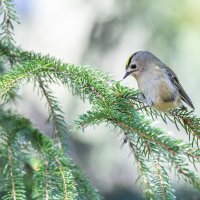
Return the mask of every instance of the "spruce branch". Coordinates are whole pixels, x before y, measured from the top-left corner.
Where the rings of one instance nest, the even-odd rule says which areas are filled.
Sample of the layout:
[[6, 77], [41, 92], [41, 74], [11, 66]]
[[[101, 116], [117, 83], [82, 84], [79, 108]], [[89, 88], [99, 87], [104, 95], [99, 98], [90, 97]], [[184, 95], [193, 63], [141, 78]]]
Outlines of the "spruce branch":
[[189, 140], [193, 139], [192, 140], [192, 145], [196, 144], [198, 147], [198, 142], [200, 138], [200, 118], [199, 118], [194, 114], [194, 110], [190, 111], [188, 111], [186, 107], [182, 107], [182, 108], [177, 109], [164, 113], [159, 112], [151, 108], [145, 108], [145, 112], [148, 116], [152, 117], [153, 120], [157, 119], [159, 117], [167, 124], [169, 121], [175, 124], [176, 127], [179, 132], [181, 127], [185, 130], [189, 137]]
[[156, 195], [155, 186], [152, 181], [153, 179], [151, 170], [149, 170], [149, 167], [147, 161], [146, 163], [146, 158], [142, 155], [140, 151], [134, 143], [129, 141], [129, 145], [131, 149], [137, 163], [138, 175], [138, 177], [137, 182], [141, 180], [141, 185], [143, 185], [144, 189], [144, 195], [146, 199], [150, 199], [155, 200], [157, 199]]
[[[7, 143], [12, 144], [12, 161], [12, 165], [14, 183], [17, 199], [26, 199], [25, 192], [25, 188], [20, 185], [25, 183], [23, 181], [23, 176], [26, 172], [21, 169], [28, 161], [32, 156], [38, 158], [40, 164], [35, 168], [33, 170], [33, 176], [34, 184], [32, 189], [33, 191], [32, 197], [36, 199], [41, 199], [45, 197], [50, 200], [54, 195], [58, 199], [75, 199], [79, 196], [85, 198], [91, 194], [94, 200], [102, 199], [100, 197], [90, 183], [86, 179], [84, 175], [80, 173], [78, 168], [72, 161], [63, 151], [63, 150], [54, 145], [52, 141], [33, 127], [29, 120], [25, 119], [25, 118], [11, 112], [0, 109], [0, 123], [1, 127], [0, 142], [0, 152], [4, 151], [5, 153], [1, 154], [1, 161], [6, 161], [0, 163], [0, 171], [5, 166], [4, 175], [5, 176], [10, 175], [10, 169], [6, 163], [8, 163], [8, 153]], [[4, 193], [6, 188], [12, 188], [11, 185], [12, 181], [8, 182], [6, 180], [0, 184], [4, 184], [3, 191]], [[6, 195], [12, 195], [11, 192]], [[15, 139], [15, 142], [12, 140]]]
[[194, 116], [194, 111], [192, 111], [188, 112], [187, 109], [176, 109], [178, 110], [171, 111], [170, 114], [172, 116], [174, 116], [175, 120], [179, 122], [180, 126], [181, 124], [182, 126], [188, 134], [190, 140], [191, 133], [193, 137], [193, 142], [194, 142], [196, 137], [196, 143], [198, 147], [198, 141], [200, 138], [200, 120], [195, 114]]
[[62, 186], [63, 184], [64, 198], [66, 200], [67, 200], [67, 184], [65, 178], [65, 176], [62, 164], [61, 163], [58, 158], [59, 157], [55, 157], [55, 159], [58, 165], [59, 165], [59, 169], [62, 177], [63, 182]]
[[[176, 152], [172, 148], [169, 150], [165, 148], [162, 148], [162, 146], [158, 145], [152, 141], [146, 140], [140, 137], [139, 138], [135, 136], [134, 132], [130, 131], [130, 127], [126, 126], [127, 127], [122, 127], [118, 126], [121, 128], [121, 132], [125, 134], [132, 152], [133, 152], [135, 156], [136, 149], [135, 151], [135, 146], [139, 149], [141, 160], [144, 155], [145, 157], [145, 158], [149, 163], [151, 159], [155, 159], [155, 157], [161, 157], [165, 158], [162, 165], [160, 160], [159, 163], [154, 162], [154, 166], [159, 166], [159, 170], [154, 170], [162, 174], [162, 177], [165, 181], [163, 186], [165, 194], [164, 195], [170, 196], [172, 197], [166, 199], [173, 199], [174, 197], [174, 191], [170, 182], [168, 173], [163, 169], [165, 168], [167, 163], [170, 164], [171, 162], [171, 166], [174, 166], [174, 162], [181, 159], [184, 160], [183, 169], [185, 169], [185, 166], [188, 166], [188, 163], [186, 161], [191, 154], [184, 146]], [[96, 111], [92, 112], [90, 111], [86, 114], [82, 115], [78, 121], [76, 122], [81, 126], [79, 127], [84, 127], [88, 125], [93, 125], [105, 122], [109, 123], [109, 122], [105, 120], [108, 114], [108, 112], [104, 111], [98, 112]], [[184, 179], [185, 180], [193, 185], [200, 191], [200, 186], [199, 188], [198, 182], [199, 176], [195, 174], [191, 169], [190, 171], [188, 167], [187, 172], [189, 170], [189, 174], [194, 178], [188, 180], [189, 176]], [[155, 188], [155, 185], [158, 189], [160, 184], [162, 186], [160, 178], [161, 175], [159, 175], [157, 179], [157, 182], [155, 182], [154, 186]], [[147, 195], [151, 195], [152, 191], [151, 192], [146, 189], [144, 190], [149, 194]], [[143, 176], [143, 181], [147, 182], [144, 175]], [[182, 150], [185, 151], [185, 155], [182, 155]], [[147, 184], [146, 188], [150, 188], [149, 184]], [[151, 181], [155, 180], [155, 178], [152, 178]], [[179, 172], [182, 173], [182, 170]], [[146, 158], [146, 154], [148, 157]], [[152, 172], [153, 170], [151, 170], [151, 174]], [[113, 115], [116, 116], [117, 114]], [[160, 137], [163, 138], [163, 136]], [[177, 168], [177, 166], [174, 167]], [[124, 120], [127, 121], [129, 120]], [[168, 156], [165, 155], [167, 154]], [[138, 165], [140, 164], [139, 162]]]
[[0, 135], [1, 144], [0, 142], [1, 149], [0, 154], [1, 163], [0, 166], [0, 174], [2, 174], [1, 185], [3, 186], [1, 192], [4, 192], [2, 199], [13, 199], [15, 200], [20, 199], [25, 200], [26, 198], [26, 193], [25, 186], [23, 180], [23, 174], [24, 176], [22, 161], [19, 154], [19, 149], [16, 143], [16, 138], [12, 136], [14, 133], [10, 131], [8, 133], [5, 128], [1, 126]]
[[[15, 23], [19, 23], [17, 15], [15, 9], [14, 0], [0, 0], [0, 38], [1, 42], [8, 46], [12, 52], [12, 48], [14, 47], [15, 40], [14, 42], [14, 25]], [[3, 56], [2, 60], [3, 60], [0, 64], [0, 73], [2, 73], [6, 71], [11, 68], [12, 68], [14, 61], [14, 57], [10, 56]], [[13, 88], [13, 90], [9, 92], [8, 96], [8, 100], [14, 102], [15, 102], [17, 96], [15, 88]]]
[[[180, 127], [181, 127], [185, 130], [188, 135], [190, 141], [192, 138], [192, 145], [196, 144], [198, 147], [198, 141], [200, 137], [200, 118], [199, 118], [194, 114], [194, 110], [190, 111], [188, 111], [186, 107], [179, 108], [168, 112], [162, 113], [153, 109], [149, 107], [147, 107], [141, 102], [138, 99], [135, 95], [138, 92], [136, 91], [123, 86], [119, 86], [121, 87], [116, 87], [116, 91], [120, 91], [119, 90], [123, 91], [123, 93], [121, 93], [121, 97], [126, 98], [130, 101], [128, 102], [134, 106], [136, 110], [139, 110], [145, 115], [145, 114], [149, 116], [155, 121], [158, 117], [166, 123], [171, 122], [175, 125], [178, 131], [180, 131]], [[145, 107], [146, 108], [140, 110], [140, 109], [141, 107]]]
[[42, 94], [45, 98], [47, 102], [49, 114], [49, 120], [53, 121], [52, 122], [53, 128], [52, 138], [54, 138], [54, 140], [59, 147], [65, 149], [67, 152], [68, 144], [69, 143], [67, 143], [69, 139], [68, 136], [69, 134], [68, 129], [63, 116], [63, 112], [61, 107], [55, 97], [54, 97], [52, 92], [48, 85], [48, 80], [47, 82], [46, 77], [44, 81], [42, 77], [38, 77], [36, 80], [39, 84], [39, 89], [41, 90]]
[[[193, 121], [192, 113], [175, 110], [176, 113], [171, 113], [162, 114], [150, 108], [145, 108], [142, 112], [137, 110], [143, 105], [137, 98], [137, 91], [123, 86], [118, 82], [112, 81], [110, 77], [96, 70], [86, 67], [82, 67], [71, 64], [64, 63], [52, 57], [23, 51], [17, 48], [11, 52], [7, 46], [0, 44], [1, 55], [9, 56], [11, 53], [15, 60], [15, 67], [11, 71], [0, 78], [0, 96], [2, 99], [6, 97], [8, 93], [14, 87], [19, 87], [24, 81], [28, 82], [40, 79], [49, 80], [49, 79], [61, 82], [63, 85], [67, 86], [74, 95], [77, 95], [84, 100], [88, 99], [92, 106], [92, 109], [80, 117], [76, 122], [78, 126], [84, 128], [90, 125], [96, 125], [102, 123], [111, 124], [115, 127], [119, 128], [121, 133], [128, 139], [130, 147], [134, 154], [137, 153], [136, 148], [141, 151], [137, 159], [140, 170], [144, 181], [149, 183], [145, 186], [147, 191], [146, 195], [154, 196], [157, 198], [166, 198], [164, 199], [174, 198], [174, 192], [170, 182], [168, 172], [165, 168], [166, 165], [171, 164], [177, 169], [178, 173], [182, 174], [186, 181], [193, 185], [196, 189], [200, 190], [199, 183], [199, 176], [195, 174], [192, 170], [185, 170], [184, 165], [177, 161], [185, 159], [186, 163], [198, 163], [200, 158], [200, 149], [194, 148], [190, 142], [186, 143], [167, 134], [159, 128], [152, 127], [151, 121], [147, 120], [144, 114], [150, 115], [153, 119], [160, 116], [166, 122], [169, 120], [176, 124], [182, 125], [183, 117], [190, 118], [190, 123], [187, 128], [192, 130], [198, 131], [198, 126], [199, 120], [195, 115]], [[147, 181], [147, 168], [150, 163], [153, 167], [151, 172], [157, 172], [155, 177], [149, 177], [149, 181]], [[51, 93], [43, 82], [43, 93], [47, 91], [46, 96], [51, 97]], [[162, 196], [157, 197], [150, 183], [154, 185]], [[55, 113], [55, 109], [52, 105], [51, 99], [51, 108]], [[45, 167], [40, 173], [44, 173]], [[61, 169], [58, 165], [57, 170]], [[145, 166], [144, 159], [147, 163]], [[50, 159], [48, 156], [46, 160]], [[55, 164], [55, 157], [53, 158]], [[56, 105], [56, 102], [52, 103]]]
[[157, 159], [156, 166], [155, 175], [156, 173], [157, 179], [158, 180], [154, 180], [155, 184], [160, 185], [160, 186], [161, 187], [156, 189], [158, 195], [158, 199], [160, 199], [167, 200], [167, 199], [171, 200], [175, 199], [174, 200], [176, 199], [174, 192], [175, 194], [175, 191], [173, 187], [170, 179], [169, 174], [166, 170], [166, 166], [163, 164], [167, 161], [162, 161], [160, 155], [159, 155]]
[[17, 194], [16, 196], [15, 186], [13, 174], [12, 162], [13, 158], [11, 147], [12, 146], [8, 145], [8, 159], [10, 167], [10, 175], [11, 181], [12, 191], [11, 189], [12, 193], [13, 199], [16, 200], [17, 196], [16, 198]]
[[[129, 140], [129, 145], [137, 163], [139, 175], [138, 180], [142, 179], [142, 181], [141, 185], [144, 185], [144, 195], [146, 199], [168, 199], [172, 200], [176, 198], [175, 197], [174, 192], [175, 192], [170, 179], [169, 174], [166, 170], [166, 161], [163, 157], [161, 160], [161, 151], [160, 151], [154, 146], [152, 147], [155, 153], [160, 155], [156, 155], [152, 156], [152, 153], [150, 156], [148, 160], [148, 162], [146, 158], [141, 152], [140, 148], [136, 145], [138, 144], [132, 140]], [[155, 157], [157, 156], [158, 158]]]
[[2, 29], [0, 34], [1, 36], [1, 42], [6, 43], [4, 44], [11, 45], [12, 47], [14, 41], [13, 36], [14, 32], [14, 25], [15, 23], [19, 23], [17, 15], [15, 9], [14, 5], [14, 1], [12, 0], [0, 0], [0, 16], [2, 16], [2, 21], [0, 25], [1, 29]]
[[[45, 162], [45, 180], [44, 178], [45, 182], [44, 180], [45, 184], [45, 193], [44, 198], [48, 200], [49, 200], [49, 177], [48, 166], [48, 162]], [[38, 196], [37, 197], [38, 199]]]
[[77, 192], [75, 186], [74, 188], [75, 184], [72, 188], [71, 182], [70, 184], [72, 177], [71, 170], [66, 166], [65, 161], [61, 162], [61, 158], [54, 155], [52, 156], [44, 154], [42, 155], [45, 155], [43, 164], [42, 165], [38, 170], [34, 172], [34, 181], [33, 192], [34, 190], [33, 197], [35, 199], [43, 199], [43, 198], [47, 199], [51, 199], [53, 195], [57, 197], [57, 199], [68, 199], [72, 200], [76, 198], [77, 196]]
[[[32, 196], [33, 199], [63, 199], [67, 200], [82, 199], [88, 199], [97, 200], [101, 199], [95, 188], [91, 184], [63, 150], [67, 147], [66, 143], [68, 133], [61, 106], [55, 97], [49, 85], [51, 83], [61, 83], [68, 88], [74, 95], [78, 95], [83, 100], [88, 100], [92, 106], [91, 110], [79, 118], [75, 123], [80, 127], [84, 128], [91, 125], [97, 125], [101, 123], [111, 124], [114, 128], [118, 128], [127, 141], [136, 161], [140, 180], [144, 183], [144, 196], [148, 199], [155, 199], [171, 200], [175, 199], [173, 186], [169, 177], [169, 169], [175, 169], [178, 175], [182, 177], [195, 188], [200, 191], [200, 176], [188, 168], [191, 162], [195, 166], [200, 161], [200, 151], [198, 147], [198, 140], [200, 137], [200, 119], [191, 112], [186, 109], [177, 109], [167, 113], [162, 114], [150, 108], [139, 109], [145, 105], [137, 99], [137, 91], [123, 86], [118, 82], [114, 81], [108, 76], [96, 70], [86, 67], [82, 67], [65, 63], [52, 57], [25, 51], [14, 46], [13, 31], [14, 24], [18, 21], [15, 10], [13, 0], [0, 0], [0, 15], [3, 19], [1, 25], [0, 62], [2, 70], [4, 74], [0, 79], [0, 98], [7, 101], [15, 98], [17, 89], [24, 83], [33, 81], [41, 92], [47, 103], [49, 114], [49, 119], [52, 123], [53, 127], [53, 140], [46, 137], [39, 131], [33, 127], [29, 120], [2, 108], [0, 110], [0, 150], [2, 162], [0, 164], [0, 175], [3, 179], [5, 187], [0, 187], [5, 194], [3, 199], [26, 199], [28, 197], [23, 179], [26, 172], [23, 167], [33, 155], [39, 160], [39, 164], [37, 168], [32, 170], [34, 180]], [[179, 131], [179, 126], [183, 127], [189, 136], [193, 135], [193, 141], [187, 143], [170, 136], [158, 128], [152, 127], [151, 121], [146, 119], [146, 115], [151, 116], [153, 120], [159, 116], [166, 123], [170, 121], [175, 124]], [[7, 69], [11, 69], [8, 73], [4, 73]], [[23, 154], [23, 159], [19, 156]]]
[[[198, 142], [200, 138], [200, 118], [198, 118], [195, 114], [194, 116], [194, 111], [188, 111], [186, 107], [178, 109], [176, 109], [171, 111], [167, 113], [160, 113], [152, 109], [149, 109], [147, 112], [151, 117], [154, 116], [154, 118], [159, 116], [166, 124], [168, 120], [169, 121], [175, 124], [176, 128], [180, 131], [180, 127], [184, 128], [189, 137], [189, 140], [191, 140], [191, 135], [192, 137], [192, 143], [194, 146], [195, 142], [198, 147]], [[149, 114], [150, 112], [151, 114], [151, 115]]]
[[173, 158], [169, 155], [168, 154], [169, 158], [174, 162], [171, 163], [174, 167], [177, 173], [175, 174], [179, 177], [182, 177], [185, 181], [191, 184], [195, 188], [199, 191], [200, 191], [200, 179], [199, 175], [190, 169], [191, 167], [184, 157], [179, 156], [174, 158]]
[[[40, 55], [32, 55], [33, 62], [31, 64], [31, 58], [29, 54], [29, 62], [23, 62], [23, 67], [18, 67], [9, 74], [3, 76], [0, 82], [0, 96], [4, 96], [4, 93], [8, 92], [16, 83], [21, 81], [26, 78], [30, 78], [36, 76], [40, 73], [44, 75], [50, 74], [54, 75], [64, 83], [71, 87], [72, 91], [74, 89], [79, 95], [82, 94], [82, 98], [87, 94], [89, 99], [95, 105], [100, 105], [105, 107], [109, 109], [110, 111], [115, 112], [115, 108], [113, 108], [113, 104], [119, 100], [119, 97], [117, 100], [113, 98], [115, 92], [109, 90], [110, 86], [111, 85], [107, 84], [100, 79], [98, 82], [98, 76], [104, 78], [105, 81], [108, 81], [108, 78], [95, 71], [95, 73], [91, 70], [85, 68], [81, 68], [73, 65], [67, 64], [62, 64], [54, 59], [53, 58], [45, 57], [42, 59]], [[134, 112], [134, 107], [129, 106], [131, 110], [131, 113], [127, 113], [130, 115], [127, 119], [127, 114], [122, 113], [124, 116], [119, 118], [126, 118], [126, 122], [123, 123], [122, 119], [116, 119], [116, 117], [108, 119], [108, 120], [124, 129], [131, 130], [136, 132], [146, 139], [156, 143], [169, 151], [173, 151], [175, 154], [180, 148], [185, 149], [188, 145], [181, 143], [181, 141], [177, 139], [171, 139], [173, 138], [161, 133], [163, 132], [157, 129], [154, 133], [154, 129], [148, 126], [149, 122], [145, 121], [144, 117], [139, 119], [143, 124], [139, 123], [139, 120], [136, 121], [132, 120], [132, 115], [135, 111]], [[198, 158], [199, 154], [193, 155], [194, 150], [187, 150], [186, 154]], [[126, 123], [130, 121], [131, 116], [131, 120], [135, 122], [135, 124], [131, 123], [131, 129]], [[136, 126], [141, 126], [143, 127], [143, 131], [137, 130]], [[127, 105], [128, 101], [125, 102], [123, 98], [120, 97], [122, 102]], [[118, 86], [115, 84], [114, 89], [116, 90]], [[113, 113], [113, 115], [118, 116], [117, 113]], [[92, 87], [92, 85], [96, 85], [96, 88]], [[123, 111], [123, 107], [118, 108]], [[75, 80], [75, 75], [78, 80]], [[152, 134], [150, 137], [150, 131]], [[65, 75], [63, 78], [63, 74]], [[74, 84], [77, 83], [77, 85]], [[119, 94], [116, 95], [119, 96]]]
[[[89, 125], [93, 125], [105, 122], [110, 123], [115, 127], [119, 127], [127, 137], [132, 136], [135, 134], [138, 134], [138, 136], [146, 141], [148, 141], [158, 145], [159, 146], [163, 149], [169, 152], [174, 156], [175, 156], [180, 153], [183, 153], [189, 157], [193, 158], [194, 160], [198, 162], [200, 158], [200, 153], [198, 149], [193, 149], [191, 144], [187, 143], [183, 143], [181, 140], [171, 137], [163, 132], [163, 131], [157, 128], [152, 128], [149, 124], [151, 123], [147, 121], [141, 116], [137, 116], [134, 120], [133, 109], [132, 111], [129, 105], [129, 110], [128, 108], [126, 113], [121, 109], [116, 109], [116, 107], [110, 107], [109, 110], [107, 109], [99, 111], [94, 110], [93, 112], [89, 111], [87, 114], [81, 115], [79, 120], [76, 121], [79, 126], [83, 128]], [[125, 103], [122, 104], [125, 105]], [[126, 134], [129, 133], [128, 135]]]

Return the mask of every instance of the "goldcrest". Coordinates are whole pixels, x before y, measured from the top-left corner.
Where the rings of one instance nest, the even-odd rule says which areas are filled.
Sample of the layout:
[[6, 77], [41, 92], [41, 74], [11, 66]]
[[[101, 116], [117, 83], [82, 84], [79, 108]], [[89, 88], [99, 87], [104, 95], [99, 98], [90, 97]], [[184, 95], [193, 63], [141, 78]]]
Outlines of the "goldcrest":
[[124, 77], [125, 78], [130, 75], [134, 77], [138, 83], [139, 95], [139, 99], [143, 102], [148, 106], [152, 107], [159, 111], [166, 112], [175, 108], [182, 106], [182, 99], [186, 103], [194, 110], [194, 107], [192, 102], [184, 90], [179, 81], [175, 73], [165, 64], [155, 56], [151, 53], [146, 51], [139, 51], [131, 55], [126, 64], [126, 73]]

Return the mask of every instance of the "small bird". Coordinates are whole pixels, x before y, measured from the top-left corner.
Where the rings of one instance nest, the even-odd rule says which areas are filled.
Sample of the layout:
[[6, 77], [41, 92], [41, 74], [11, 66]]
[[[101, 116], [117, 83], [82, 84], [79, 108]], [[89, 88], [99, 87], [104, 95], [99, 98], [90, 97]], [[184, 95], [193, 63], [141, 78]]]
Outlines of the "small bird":
[[138, 84], [139, 92], [138, 98], [144, 103], [148, 106], [152, 107], [161, 112], [166, 112], [178, 107], [183, 106], [182, 100], [186, 103], [194, 110], [194, 107], [192, 102], [184, 90], [179, 81], [175, 73], [165, 64], [155, 56], [151, 53], [147, 51], [138, 51], [130, 56], [126, 64], [126, 73], [123, 79], [130, 75], [131, 75], [136, 79]]

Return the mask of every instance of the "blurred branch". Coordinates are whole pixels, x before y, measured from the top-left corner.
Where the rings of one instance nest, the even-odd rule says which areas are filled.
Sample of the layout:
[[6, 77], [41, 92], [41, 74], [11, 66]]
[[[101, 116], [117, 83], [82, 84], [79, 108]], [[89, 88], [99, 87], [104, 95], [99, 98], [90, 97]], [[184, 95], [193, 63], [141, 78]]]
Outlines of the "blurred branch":
[[12, 0], [0, 0], [0, 17], [1, 15], [3, 19], [0, 25], [0, 26], [2, 30], [0, 34], [1, 36], [1, 42], [2, 42], [8, 45], [12, 45], [13, 41], [14, 43], [13, 35], [14, 27], [14, 23], [19, 23], [17, 15], [15, 9], [14, 5], [14, 1]]
[[[67, 155], [59, 148], [53, 144], [53, 141], [48, 138], [38, 130], [33, 127], [29, 120], [7, 110], [0, 109], [0, 125], [1, 129], [0, 134], [0, 156], [1, 160], [0, 165], [0, 174], [4, 176], [1, 180], [1, 185], [0, 192], [3, 193], [3, 199], [15, 199], [27, 199], [27, 195], [30, 195], [28, 199], [38, 199], [49, 198], [57, 196], [58, 199], [66, 199], [73, 200], [78, 198], [87, 199], [91, 195], [94, 200], [98, 200], [101, 199], [97, 192], [94, 188]], [[27, 194], [25, 186], [26, 183], [23, 178], [24, 174], [29, 173], [29, 171], [24, 170], [28, 162], [33, 175], [29, 181], [30, 183], [32, 194]], [[30, 160], [34, 158], [37, 160], [37, 163], [30, 164]]]

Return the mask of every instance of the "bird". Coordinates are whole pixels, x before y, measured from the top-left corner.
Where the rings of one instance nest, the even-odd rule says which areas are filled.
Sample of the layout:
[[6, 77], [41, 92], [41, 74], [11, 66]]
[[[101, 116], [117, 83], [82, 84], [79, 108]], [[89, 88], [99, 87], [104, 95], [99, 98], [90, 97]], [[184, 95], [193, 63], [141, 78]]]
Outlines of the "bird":
[[167, 112], [176, 108], [183, 106], [183, 101], [189, 106], [193, 109], [195, 109], [191, 100], [181, 85], [175, 73], [164, 63], [153, 54], [147, 51], [138, 51], [131, 55], [128, 59], [126, 63], [126, 72], [123, 78], [124, 79], [130, 75], [136, 79], [138, 86], [138, 99], [148, 106], [148, 107], [152, 107], [157, 110], [163, 112]]

